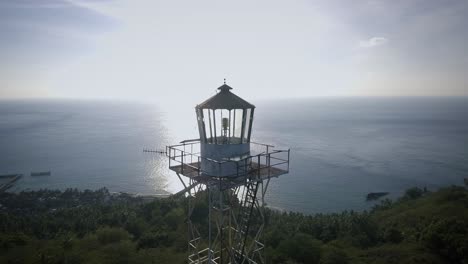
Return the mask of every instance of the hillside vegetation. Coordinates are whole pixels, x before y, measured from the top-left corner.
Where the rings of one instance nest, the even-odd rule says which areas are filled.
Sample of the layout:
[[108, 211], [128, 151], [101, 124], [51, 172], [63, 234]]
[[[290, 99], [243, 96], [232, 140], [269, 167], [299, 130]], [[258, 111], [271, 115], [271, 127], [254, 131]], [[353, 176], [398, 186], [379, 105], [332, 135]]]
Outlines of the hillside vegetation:
[[[149, 202], [126, 195], [112, 195], [105, 189], [94, 191], [79, 191], [74, 188], [63, 191], [44, 190], [30, 192], [0, 193], [0, 263], [186, 263], [186, 199], [159, 199]], [[370, 211], [364, 212], [345, 211], [341, 213], [306, 215], [298, 213], [284, 213], [268, 210], [267, 215], [267, 227], [264, 234], [267, 247], [265, 253], [268, 263], [319, 263], [324, 264], [345, 263], [468, 263], [468, 192], [465, 188], [452, 186], [435, 192], [427, 192], [417, 188], [408, 189], [404, 196], [396, 201], [384, 200]], [[205, 210], [197, 210], [199, 222], [206, 221]]]

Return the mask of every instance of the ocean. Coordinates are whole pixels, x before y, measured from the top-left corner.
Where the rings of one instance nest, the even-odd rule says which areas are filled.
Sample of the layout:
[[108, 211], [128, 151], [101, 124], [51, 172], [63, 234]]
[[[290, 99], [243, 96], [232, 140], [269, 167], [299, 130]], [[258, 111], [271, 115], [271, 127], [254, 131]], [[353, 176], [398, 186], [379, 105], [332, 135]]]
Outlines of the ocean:
[[[366, 210], [376, 202], [366, 202], [365, 197], [368, 192], [389, 191], [389, 198], [395, 198], [403, 194], [406, 189], [414, 186], [425, 187], [431, 190], [450, 185], [463, 185], [463, 178], [468, 177], [468, 98], [442, 97], [414, 97], [376, 98], [372, 97], [338, 98], [328, 98], [298, 99], [252, 102], [257, 106], [252, 135], [253, 141], [272, 144], [281, 149], [291, 148], [290, 173], [271, 181], [266, 201], [270, 207], [307, 213], [325, 213], [346, 210]], [[168, 169], [167, 157], [156, 153], [143, 153], [143, 148], [160, 149], [183, 140], [197, 137], [196, 121], [193, 106], [188, 106], [186, 111], [175, 113], [154, 104], [116, 101], [81, 100], [2, 100], [0, 104], [0, 174], [11, 173], [25, 174], [10, 191], [32, 190], [45, 188], [54, 189], [76, 188], [83, 189], [94, 189], [105, 187], [112, 191], [145, 194], [160, 194], [177, 191], [182, 187], [176, 175]], [[32, 177], [29, 173], [39, 171], [52, 171], [50, 176]]]

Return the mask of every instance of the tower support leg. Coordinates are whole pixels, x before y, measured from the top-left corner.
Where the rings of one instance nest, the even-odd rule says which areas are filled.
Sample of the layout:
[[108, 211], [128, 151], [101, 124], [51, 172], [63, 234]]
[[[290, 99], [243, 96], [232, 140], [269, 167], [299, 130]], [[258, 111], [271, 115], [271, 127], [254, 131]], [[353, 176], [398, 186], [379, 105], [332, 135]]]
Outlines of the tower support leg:
[[[211, 264], [244, 263], [266, 263], [262, 252], [265, 246], [263, 240], [262, 235], [265, 224], [265, 208], [264, 197], [269, 182], [250, 180], [243, 186], [231, 188], [222, 188], [221, 180], [219, 180], [220, 184], [208, 185], [204, 191], [202, 185], [196, 187], [188, 192], [188, 210], [189, 252], [188, 263], [207, 263]], [[200, 235], [198, 229], [193, 221], [192, 217], [198, 198], [204, 199], [208, 198], [208, 215], [208, 228], [204, 234], [206, 235]], [[208, 239], [201, 239], [205, 237]]]

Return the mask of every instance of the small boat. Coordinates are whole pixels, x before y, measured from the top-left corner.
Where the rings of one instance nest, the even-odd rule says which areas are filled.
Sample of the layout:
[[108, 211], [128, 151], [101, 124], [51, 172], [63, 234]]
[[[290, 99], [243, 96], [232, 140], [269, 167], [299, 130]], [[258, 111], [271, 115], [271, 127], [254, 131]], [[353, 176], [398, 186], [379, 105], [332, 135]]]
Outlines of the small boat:
[[376, 200], [380, 198], [389, 194], [388, 192], [370, 192], [372, 193], [368, 193], [366, 199], [367, 201]]
[[49, 176], [51, 175], [51, 171], [47, 171], [43, 172], [31, 172], [31, 174], [29, 175], [34, 176]]

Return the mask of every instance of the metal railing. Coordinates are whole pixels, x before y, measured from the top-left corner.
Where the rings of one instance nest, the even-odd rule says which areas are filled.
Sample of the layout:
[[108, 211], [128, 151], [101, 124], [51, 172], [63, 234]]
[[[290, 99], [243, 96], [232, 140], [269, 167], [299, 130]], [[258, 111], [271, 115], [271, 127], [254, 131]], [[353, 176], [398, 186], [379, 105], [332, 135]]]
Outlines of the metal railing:
[[237, 160], [216, 160], [201, 156], [200, 149], [200, 141], [195, 141], [166, 147], [166, 154], [169, 158], [169, 168], [179, 167], [181, 175], [202, 176], [200, 175], [213, 176], [219, 175], [212, 175], [207, 171], [202, 169], [202, 161], [211, 166], [218, 166], [219, 171], [223, 171], [224, 168], [235, 166], [237, 168], [235, 173], [221, 176], [223, 177], [235, 177], [248, 175], [251, 176], [272, 176], [280, 170], [284, 173], [289, 172], [289, 165], [290, 149], [286, 150], [271, 150], [275, 146], [253, 142], [249, 143], [263, 148], [263, 151], [255, 155], [247, 155]]

